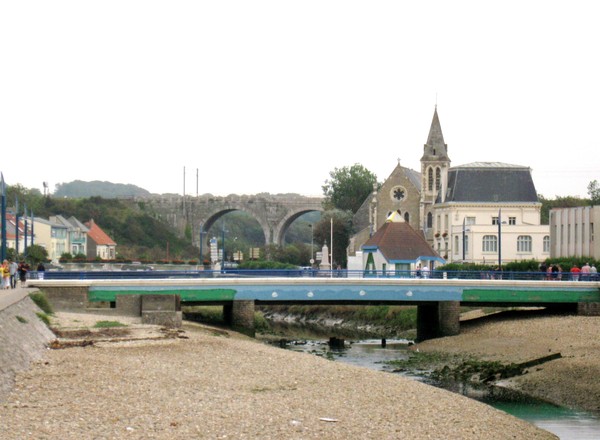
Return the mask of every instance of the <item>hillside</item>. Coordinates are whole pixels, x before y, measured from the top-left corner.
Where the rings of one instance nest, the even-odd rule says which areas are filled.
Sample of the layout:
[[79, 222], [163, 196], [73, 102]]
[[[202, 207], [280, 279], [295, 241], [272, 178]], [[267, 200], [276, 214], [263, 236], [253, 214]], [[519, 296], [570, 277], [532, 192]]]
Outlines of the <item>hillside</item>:
[[132, 184], [126, 184], [114, 183], [106, 181], [91, 181], [89, 182], [78, 180], [66, 183], [60, 183], [56, 185], [56, 190], [52, 196], [62, 198], [84, 198], [88, 197], [117, 198], [144, 197], [152, 195], [149, 191]]

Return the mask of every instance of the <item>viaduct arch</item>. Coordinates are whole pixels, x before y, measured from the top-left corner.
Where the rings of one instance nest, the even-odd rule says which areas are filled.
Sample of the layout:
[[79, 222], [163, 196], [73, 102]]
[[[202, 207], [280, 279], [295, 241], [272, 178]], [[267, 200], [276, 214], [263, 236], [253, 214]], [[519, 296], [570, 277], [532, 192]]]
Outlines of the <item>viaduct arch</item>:
[[311, 197], [294, 194], [285, 194], [231, 195], [224, 197], [220, 197], [209, 194], [198, 196], [161, 195], [143, 199], [144, 203], [150, 207], [157, 215], [179, 231], [182, 235], [187, 227], [191, 227], [193, 240], [193, 244], [200, 245], [201, 233], [207, 231], [224, 215], [233, 211], [243, 211], [255, 219], [263, 230], [266, 245], [272, 244], [281, 245], [289, 227], [297, 218], [306, 213], [316, 211], [324, 211], [322, 205], [323, 197]]

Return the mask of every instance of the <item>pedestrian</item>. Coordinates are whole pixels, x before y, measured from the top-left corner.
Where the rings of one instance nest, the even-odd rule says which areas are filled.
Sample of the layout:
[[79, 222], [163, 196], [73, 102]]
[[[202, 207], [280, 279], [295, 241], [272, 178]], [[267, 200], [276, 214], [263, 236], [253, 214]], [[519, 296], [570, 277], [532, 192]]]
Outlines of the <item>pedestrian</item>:
[[544, 262], [542, 262], [539, 267], [539, 270], [542, 275], [541, 276], [542, 281], [546, 275], [547, 267], [546, 263]]
[[29, 265], [24, 261], [20, 261], [18, 268], [19, 277], [21, 284], [21, 288], [25, 284], [27, 277], [27, 273], [29, 269]]
[[421, 272], [421, 267], [420, 263], [417, 267], [416, 274], [415, 273], [416, 277], [417, 278], [421, 278], [422, 270]]
[[546, 272], [547, 274], [547, 280], [551, 280], [552, 278], [553, 269], [553, 265], [548, 265]]
[[558, 278], [559, 269], [558, 265], [554, 264], [551, 267], [551, 271], [553, 280], [557, 280]]
[[592, 264], [590, 270], [590, 277], [592, 281], [596, 281], [598, 275], [597, 274], [597, 269], [594, 264]]
[[428, 278], [429, 276], [430, 269], [429, 269], [428, 265], [424, 265], [422, 269], [422, 277], [424, 278]]
[[591, 268], [588, 262], [587, 261], [583, 267], [582, 265], [581, 272], [581, 277], [582, 281], [588, 281], [590, 277]]
[[9, 265], [10, 273], [10, 286], [12, 289], [16, 288], [17, 282], [17, 275], [18, 265], [16, 261], [12, 260], [11, 260]]
[[8, 260], [4, 260], [2, 264], [2, 289], [9, 289], [10, 287], [10, 269]]
[[37, 267], [38, 277], [38, 279], [44, 279], [45, 266], [44, 266], [43, 262], [40, 261], [40, 262]]
[[579, 277], [581, 272], [581, 269], [576, 265], [575, 265], [570, 269], [571, 275], [571, 279], [574, 281], [579, 281]]

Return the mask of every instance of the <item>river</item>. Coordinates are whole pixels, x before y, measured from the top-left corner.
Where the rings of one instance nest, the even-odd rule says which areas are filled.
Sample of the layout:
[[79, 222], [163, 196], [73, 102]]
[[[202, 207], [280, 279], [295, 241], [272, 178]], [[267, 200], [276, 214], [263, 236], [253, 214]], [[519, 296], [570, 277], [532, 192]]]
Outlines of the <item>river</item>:
[[[556, 435], [562, 440], [600, 439], [600, 417], [588, 413], [571, 410], [535, 400], [509, 390], [488, 387], [476, 389], [458, 384], [443, 384], [429, 383], [467, 396], [490, 405], [529, 422]], [[361, 340], [350, 343], [346, 341], [344, 348], [331, 348], [326, 340], [304, 340], [287, 343], [284, 348], [320, 356], [333, 360], [375, 370], [392, 372], [394, 368], [385, 363], [388, 361], [408, 358], [408, 340], [386, 340], [386, 346], [382, 347], [381, 340]], [[400, 373], [415, 380], [424, 381], [424, 379], [414, 374]]]

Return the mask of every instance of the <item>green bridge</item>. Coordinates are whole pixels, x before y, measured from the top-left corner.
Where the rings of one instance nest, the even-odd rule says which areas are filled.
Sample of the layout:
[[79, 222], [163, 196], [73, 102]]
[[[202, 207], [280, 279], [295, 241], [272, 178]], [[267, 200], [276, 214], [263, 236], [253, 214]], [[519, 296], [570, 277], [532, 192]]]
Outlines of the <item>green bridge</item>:
[[514, 307], [532, 306], [551, 307], [586, 315], [600, 315], [600, 281], [511, 280], [386, 278], [335, 278], [331, 277], [261, 278], [240, 278], [216, 277], [212, 278], [177, 279], [30, 280], [28, 284], [39, 289], [47, 294], [51, 302], [61, 308], [80, 308], [93, 307], [94, 303], [109, 303], [119, 309], [119, 303], [146, 296], [167, 295], [175, 296], [180, 303], [190, 305], [222, 305], [226, 316], [234, 327], [248, 333], [253, 333], [254, 305], [293, 304], [416, 305], [418, 309], [417, 320], [418, 340], [456, 334], [460, 332], [459, 315], [461, 306], [481, 306]]

